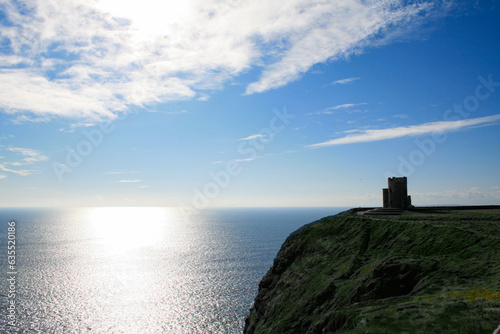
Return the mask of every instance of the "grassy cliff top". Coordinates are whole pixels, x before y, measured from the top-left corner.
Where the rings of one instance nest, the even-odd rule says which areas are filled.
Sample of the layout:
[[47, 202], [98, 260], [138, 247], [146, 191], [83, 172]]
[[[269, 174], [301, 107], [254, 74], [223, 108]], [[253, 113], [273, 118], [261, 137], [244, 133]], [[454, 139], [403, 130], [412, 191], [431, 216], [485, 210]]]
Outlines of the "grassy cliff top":
[[493, 210], [452, 212], [431, 211], [404, 215], [397, 218], [371, 218], [348, 214], [324, 219], [299, 231], [286, 240], [267, 275], [260, 282], [258, 295], [246, 323], [245, 333], [459, 333], [492, 333], [500, 322], [500, 212]]

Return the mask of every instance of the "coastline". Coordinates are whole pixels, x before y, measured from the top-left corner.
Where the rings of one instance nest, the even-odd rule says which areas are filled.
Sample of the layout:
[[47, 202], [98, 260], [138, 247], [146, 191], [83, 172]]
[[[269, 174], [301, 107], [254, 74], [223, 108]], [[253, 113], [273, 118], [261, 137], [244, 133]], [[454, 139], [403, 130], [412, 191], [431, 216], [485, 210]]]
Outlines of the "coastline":
[[318, 332], [367, 333], [401, 332], [406, 329], [413, 333], [456, 333], [456, 327], [447, 327], [449, 323], [461, 327], [464, 333], [492, 333], [498, 324], [498, 315], [494, 310], [500, 309], [500, 248], [496, 234], [500, 225], [500, 206], [437, 206], [413, 208], [395, 217], [365, 216], [361, 213], [374, 208], [355, 208], [308, 223], [289, 235], [281, 247], [272, 266], [259, 285], [259, 293], [247, 318], [244, 333], [314, 333]]

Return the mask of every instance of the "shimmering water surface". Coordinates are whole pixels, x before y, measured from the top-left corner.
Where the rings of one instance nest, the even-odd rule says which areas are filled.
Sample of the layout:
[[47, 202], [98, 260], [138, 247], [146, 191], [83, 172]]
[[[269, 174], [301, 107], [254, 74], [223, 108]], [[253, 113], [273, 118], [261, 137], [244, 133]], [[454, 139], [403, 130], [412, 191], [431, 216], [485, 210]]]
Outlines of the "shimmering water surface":
[[2, 272], [1, 289], [0, 330], [3, 334], [11, 328], [7, 323], [8, 304], [7, 221], [16, 221], [16, 273], [16, 313], [18, 333], [242, 333], [245, 318], [256, 294], [259, 281], [269, 268], [281, 244], [290, 233], [305, 223], [339, 212], [342, 208], [272, 209], [227, 209], [207, 210], [195, 215], [184, 216], [175, 208], [88, 208], [71, 210], [25, 209], [0, 209], [0, 268]]

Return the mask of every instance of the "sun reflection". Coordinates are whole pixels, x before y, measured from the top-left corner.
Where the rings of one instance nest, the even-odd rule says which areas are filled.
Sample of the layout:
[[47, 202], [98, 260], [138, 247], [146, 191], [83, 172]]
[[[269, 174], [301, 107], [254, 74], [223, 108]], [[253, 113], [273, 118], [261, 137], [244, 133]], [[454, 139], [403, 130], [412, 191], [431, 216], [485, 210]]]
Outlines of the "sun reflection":
[[169, 216], [169, 211], [167, 208], [149, 207], [106, 207], [104, 208], [95, 208], [91, 209], [88, 215], [88, 219], [98, 240], [101, 240], [105, 246], [111, 250], [120, 251], [132, 250], [138, 248], [155, 246], [163, 237]]

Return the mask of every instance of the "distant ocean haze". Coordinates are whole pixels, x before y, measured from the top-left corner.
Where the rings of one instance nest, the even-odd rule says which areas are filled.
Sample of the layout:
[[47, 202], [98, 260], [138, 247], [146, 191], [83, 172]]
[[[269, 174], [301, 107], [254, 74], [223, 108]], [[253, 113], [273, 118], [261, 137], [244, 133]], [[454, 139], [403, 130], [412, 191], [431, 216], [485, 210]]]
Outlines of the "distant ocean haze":
[[[0, 249], [4, 249], [0, 258], [0, 265], [5, 277], [9, 269], [7, 254], [8, 222], [16, 221], [16, 276], [15, 319], [20, 333], [85, 333], [242, 333], [245, 319], [256, 295], [259, 281], [270, 267], [279, 248], [288, 235], [301, 226], [319, 218], [337, 213], [344, 208], [253, 208], [205, 210], [185, 218], [174, 208], [87, 208], [83, 209], [0, 209]], [[5, 279], [0, 281], [1, 293], [0, 330], [7, 333], [13, 328], [8, 323], [9, 283]]]

